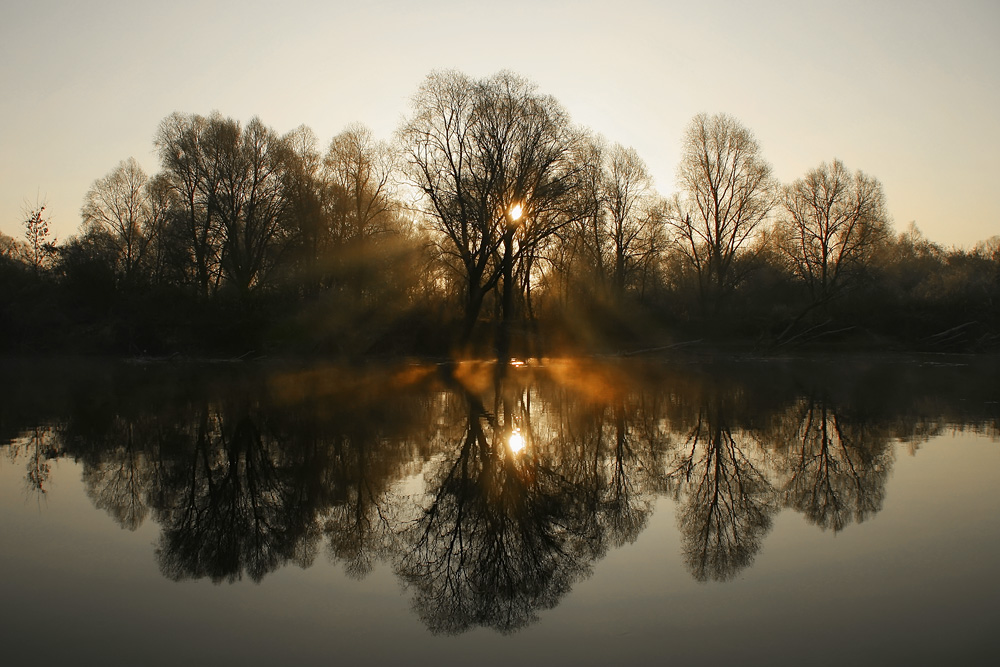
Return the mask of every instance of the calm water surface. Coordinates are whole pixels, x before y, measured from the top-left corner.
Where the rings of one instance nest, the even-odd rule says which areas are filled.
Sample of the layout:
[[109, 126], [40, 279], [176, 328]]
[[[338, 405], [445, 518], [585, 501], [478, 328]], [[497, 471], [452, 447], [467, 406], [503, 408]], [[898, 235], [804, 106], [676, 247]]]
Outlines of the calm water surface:
[[547, 360], [498, 371], [492, 364], [405, 364], [364, 369], [298, 364], [71, 364], [8, 362], [0, 366], [0, 652], [3, 664], [624, 664], [995, 664], [1000, 645], [1000, 375], [996, 360], [978, 358], [667, 362]]

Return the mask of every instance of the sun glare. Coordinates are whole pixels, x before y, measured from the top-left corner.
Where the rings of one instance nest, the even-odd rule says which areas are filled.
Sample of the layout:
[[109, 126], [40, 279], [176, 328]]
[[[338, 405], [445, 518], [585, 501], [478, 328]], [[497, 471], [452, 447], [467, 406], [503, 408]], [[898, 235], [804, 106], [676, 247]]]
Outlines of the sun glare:
[[511, 450], [515, 455], [521, 452], [525, 446], [525, 442], [523, 437], [521, 434], [519, 429], [515, 429], [509, 437], [508, 442]]
[[510, 210], [510, 214], [511, 220], [516, 222], [521, 218], [523, 210], [522, 205], [519, 203], [512, 206]]

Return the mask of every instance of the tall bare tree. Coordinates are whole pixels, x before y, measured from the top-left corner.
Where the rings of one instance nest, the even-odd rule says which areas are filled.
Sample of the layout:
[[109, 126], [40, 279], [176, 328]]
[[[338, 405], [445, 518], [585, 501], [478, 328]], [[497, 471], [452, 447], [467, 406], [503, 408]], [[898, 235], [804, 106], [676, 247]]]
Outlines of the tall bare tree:
[[280, 248], [289, 202], [283, 177], [287, 147], [275, 133], [255, 117], [244, 128], [230, 120], [219, 134], [221, 159], [214, 164], [220, 169], [217, 176], [222, 185], [219, 192], [220, 210], [226, 237], [223, 260], [223, 267], [228, 277], [240, 291], [245, 293], [263, 284]]
[[562, 233], [563, 246], [554, 249], [553, 260], [567, 274], [566, 278], [589, 290], [599, 285], [619, 298], [631, 287], [641, 288], [659, 253], [663, 250], [662, 209], [646, 165], [634, 150], [618, 144], [608, 147], [600, 137], [590, 137], [584, 142], [586, 146], [577, 158], [580, 162], [576, 189], [578, 219]]
[[763, 159], [759, 146], [752, 133], [731, 116], [698, 114], [686, 130], [678, 176], [681, 193], [675, 197], [666, 220], [673, 237], [673, 244], [696, 274], [703, 304], [713, 303], [733, 289], [744, 276], [739, 261], [776, 201], [776, 192], [769, 164]]
[[647, 167], [634, 149], [615, 144], [608, 155], [605, 170], [603, 193], [604, 206], [607, 212], [607, 229], [610, 253], [613, 260], [612, 283], [616, 293], [622, 294], [635, 275], [642, 272], [660, 249], [659, 235], [656, 223], [659, 217], [658, 203]]
[[174, 113], [163, 120], [158, 129], [154, 143], [157, 148], [165, 180], [177, 203], [174, 213], [190, 257], [196, 283], [201, 294], [206, 297], [219, 282], [222, 231], [216, 207], [216, 192], [218, 184], [209, 181], [208, 164], [209, 157], [206, 153], [205, 138], [211, 119], [195, 114]]
[[[567, 115], [554, 99], [537, 93], [533, 84], [506, 72], [478, 81], [456, 71], [432, 73], [423, 83], [413, 101], [413, 114], [400, 129], [400, 138], [408, 157], [410, 182], [419, 190], [423, 209], [439, 236], [439, 249], [449, 259], [464, 283], [465, 301], [462, 338], [469, 339], [486, 295], [498, 285], [506, 268], [530, 255], [530, 249], [564, 223], [562, 201], [569, 189], [573, 163], [570, 158], [576, 135], [570, 128]], [[523, 220], [516, 228], [508, 214], [515, 202], [522, 204]]]
[[284, 171], [288, 154], [287, 144], [256, 117], [244, 127], [237, 121], [214, 114], [207, 118], [174, 114], [162, 123], [156, 141], [163, 166], [183, 207], [183, 215], [199, 281], [205, 294], [224, 277], [241, 293], [247, 293], [262, 284], [273, 265], [289, 207]]
[[318, 148], [318, 138], [308, 126], [302, 125], [284, 135], [283, 139], [288, 149], [287, 161], [284, 176], [286, 191], [289, 201], [288, 215], [290, 227], [289, 231], [294, 238], [293, 252], [289, 253], [286, 268], [298, 273], [299, 284], [309, 292], [314, 293], [318, 290], [320, 273], [319, 261], [326, 238], [326, 219], [324, 211], [325, 190], [322, 177], [322, 157]]
[[157, 234], [161, 231], [166, 213], [162, 199], [141, 167], [133, 157], [123, 161], [105, 176], [95, 181], [86, 195], [81, 211], [83, 222], [87, 233], [98, 235], [111, 246], [116, 263], [115, 274], [120, 283], [132, 284]]
[[814, 302], [822, 304], [850, 285], [871, 261], [881, 242], [888, 238], [888, 221], [883, 190], [878, 180], [859, 171], [850, 173], [839, 159], [829, 164], [823, 163], [786, 188], [783, 199], [783, 214], [780, 220], [781, 248], [789, 259], [796, 275], [808, 286]]
[[331, 232], [337, 241], [346, 242], [386, 231], [395, 203], [391, 180], [394, 164], [390, 149], [385, 143], [375, 141], [370, 130], [361, 124], [352, 124], [332, 139], [323, 164], [325, 180], [330, 189]]

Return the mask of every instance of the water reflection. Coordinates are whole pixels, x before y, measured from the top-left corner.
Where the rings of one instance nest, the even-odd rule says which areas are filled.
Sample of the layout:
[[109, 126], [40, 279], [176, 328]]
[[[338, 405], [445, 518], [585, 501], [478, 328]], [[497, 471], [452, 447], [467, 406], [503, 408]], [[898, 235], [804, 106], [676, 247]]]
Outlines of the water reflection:
[[383, 562], [404, 582], [415, 611], [432, 632], [457, 633], [482, 626], [509, 633], [536, 621], [539, 612], [555, 606], [604, 554], [639, 537], [659, 497], [674, 499], [684, 563], [698, 581], [729, 581], [754, 562], [779, 511], [790, 508], [823, 530], [842, 531], [879, 513], [893, 466], [894, 440], [919, 441], [946, 428], [975, 428], [997, 437], [998, 422], [991, 371], [934, 367], [821, 364], [653, 365], [564, 361], [498, 370], [488, 363], [384, 368], [360, 372], [342, 368], [129, 368], [69, 377], [56, 399], [33, 403], [31, 391], [4, 395], [0, 420], [7, 455], [24, 463], [26, 487], [44, 493], [54, 457], [71, 457], [82, 463], [84, 485], [93, 504], [129, 531], [152, 519], [160, 529], [154, 557], [169, 579], [260, 580], [286, 564], [308, 567], [322, 553], [359, 579]]
[[809, 396], [790, 408], [783, 417], [781, 460], [778, 467], [783, 476], [782, 489], [785, 504], [804, 514], [811, 522], [825, 529], [841, 530], [848, 524], [865, 520], [881, 509], [887, 480], [892, 464], [891, 434], [884, 427], [853, 415], [849, 411], [839, 410], [822, 398]]
[[443, 442], [444, 450], [428, 469], [426, 497], [420, 502], [417, 518], [403, 528], [402, 541], [405, 546], [397, 564], [397, 571], [414, 591], [414, 608], [432, 631], [455, 633], [482, 624], [508, 633], [534, 620], [536, 611], [554, 606], [587, 567], [594, 554], [593, 535], [585, 529], [584, 513], [573, 496], [571, 482], [536, 448], [518, 457], [505, 446], [511, 434], [511, 398], [499, 390], [495, 402], [503, 403], [503, 414], [487, 410], [481, 398], [466, 391], [460, 398], [465, 404], [464, 429]]
[[686, 436], [681, 445], [672, 451], [666, 473], [668, 484], [679, 503], [678, 520], [683, 538], [684, 558], [694, 577], [700, 581], [728, 579], [752, 562], [778, 508], [776, 491], [766, 474], [769, 452], [746, 431], [733, 428], [732, 407], [726, 404], [726, 397], [711, 397], [698, 409], [695, 423], [687, 429]]

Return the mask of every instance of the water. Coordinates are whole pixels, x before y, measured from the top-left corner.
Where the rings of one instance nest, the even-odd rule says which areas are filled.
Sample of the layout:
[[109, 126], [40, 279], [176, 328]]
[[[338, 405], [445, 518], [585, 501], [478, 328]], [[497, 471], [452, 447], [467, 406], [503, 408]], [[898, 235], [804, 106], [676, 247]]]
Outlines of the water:
[[84, 662], [106, 664], [608, 664], [994, 664], [1000, 590], [1000, 391], [995, 360], [979, 358], [887, 359], [828, 358], [804, 360], [629, 361], [549, 360], [498, 371], [492, 364], [402, 364], [359, 369], [323, 365], [6, 363], [0, 393], [0, 629], [5, 664]]

